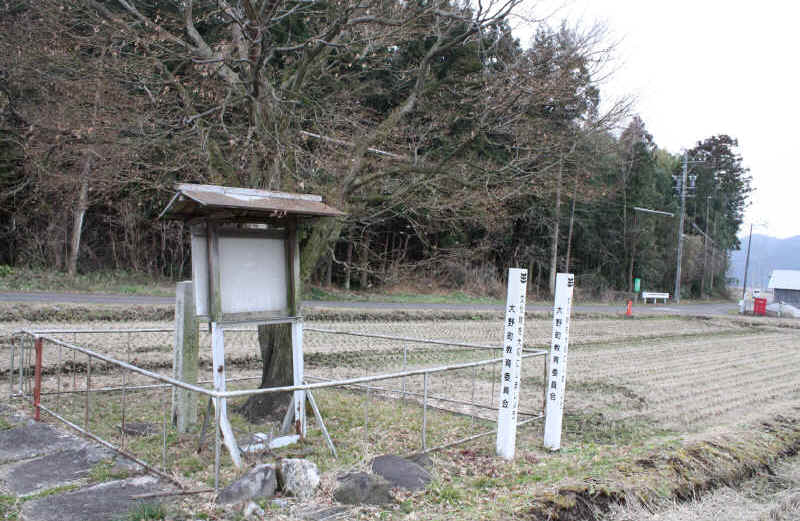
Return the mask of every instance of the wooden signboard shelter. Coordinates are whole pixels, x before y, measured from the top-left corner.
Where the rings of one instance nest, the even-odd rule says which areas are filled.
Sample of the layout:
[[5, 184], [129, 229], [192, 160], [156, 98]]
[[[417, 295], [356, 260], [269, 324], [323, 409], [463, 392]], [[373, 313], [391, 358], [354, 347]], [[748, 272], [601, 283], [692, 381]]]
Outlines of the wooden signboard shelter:
[[[298, 227], [299, 221], [322, 217], [338, 217], [346, 214], [323, 203], [321, 196], [209, 185], [179, 184], [175, 195], [159, 217], [184, 221], [191, 229], [192, 273], [195, 305], [197, 316], [208, 320], [211, 330], [214, 389], [225, 392], [224, 343], [224, 330], [231, 325], [292, 323], [293, 376], [295, 385], [303, 385], [302, 318], [300, 314], [300, 265]], [[217, 399], [215, 403], [224, 440], [235, 464], [240, 467], [239, 450], [227, 417], [226, 399]], [[305, 436], [305, 391], [295, 391], [287, 415], [292, 414], [301, 426], [301, 434]]]

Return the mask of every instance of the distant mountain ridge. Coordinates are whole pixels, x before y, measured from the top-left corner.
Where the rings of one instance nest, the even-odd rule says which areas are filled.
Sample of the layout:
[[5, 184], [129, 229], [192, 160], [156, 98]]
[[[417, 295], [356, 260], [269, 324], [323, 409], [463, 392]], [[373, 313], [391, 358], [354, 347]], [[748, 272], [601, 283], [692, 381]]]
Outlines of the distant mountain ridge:
[[[780, 239], [765, 235], [753, 234], [751, 247], [750, 262], [748, 273], [748, 286], [766, 288], [772, 269], [791, 269], [800, 270], [800, 235], [784, 239]], [[731, 264], [727, 275], [737, 279], [740, 286], [743, 280], [747, 248], [748, 236], [740, 237], [742, 250], [731, 252]]]

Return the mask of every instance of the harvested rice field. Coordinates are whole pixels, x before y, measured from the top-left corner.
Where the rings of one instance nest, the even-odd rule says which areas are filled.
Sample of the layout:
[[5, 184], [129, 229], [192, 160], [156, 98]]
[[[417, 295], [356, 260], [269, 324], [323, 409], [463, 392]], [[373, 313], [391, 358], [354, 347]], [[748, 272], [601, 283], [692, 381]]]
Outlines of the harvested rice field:
[[[787, 323], [726, 318], [651, 317], [634, 319], [577, 317], [572, 320], [562, 450], [554, 453], [542, 449], [542, 421], [534, 421], [518, 430], [516, 459], [511, 464], [494, 457], [494, 435], [432, 453], [434, 482], [426, 492], [398, 493], [396, 506], [355, 508], [349, 514], [352, 519], [532, 519], [608, 519], [614, 521], [672, 519], [677, 508], [697, 508], [691, 519], [761, 519], [775, 511], [788, 520], [797, 504], [796, 460], [790, 458], [800, 447], [800, 330]], [[402, 369], [437, 366], [489, 359], [498, 356], [497, 350], [457, 345], [496, 346], [503, 332], [500, 320], [421, 320], [394, 322], [382, 319], [374, 321], [308, 321], [304, 341], [307, 374], [310, 381], [379, 374]], [[339, 473], [367, 469], [372, 457], [386, 452], [409, 453], [419, 450], [423, 384], [422, 376], [377, 382], [369, 387], [318, 391], [317, 398], [341, 457], [334, 460], [326, 450], [320, 431], [312, 425], [306, 451], [325, 471], [316, 502], [329, 503]], [[494, 428], [498, 375], [496, 364], [430, 375], [428, 394], [428, 447]], [[172, 347], [171, 322], [101, 324], [107, 329], [155, 329], [167, 331], [95, 333], [53, 333], [55, 337], [171, 375]], [[257, 378], [261, 371], [255, 330], [226, 332], [228, 378]], [[542, 355], [524, 359], [520, 411], [526, 419], [541, 413], [544, 369]], [[184, 478], [208, 485], [208, 464], [179, 452], [196, 444], [176, 436], [171, 460]], [[528, 349], [545, 349], [551, 333], [550, 320], [531, 317], [526, 322], [525, 338]], [[758, 476], [775, 472], [785, 477], [780, 493], [767, 499], [750, 501]], [[702, 517], [705, 508], [742, 492], [738, 517]], [[97, 364], [92, 370], [92, 386], [113, 386], [121, 376]], [[54, 345], [43, 363], [51, 385], [62, 366]], [[36, 329], [98, 329], [97, 322], [36, 324]], [[202, 378], [210, 378], [208, 334], [201, 332]], [[233, 412], [236, 432], [247, 433], [268, 427], [249, 424]], [[141, 419], [160, 424], [161, 409], [140, 409]], [[60, 403], [80, 418], [83, 398]], [[169, 397], [142, 391], [143, 401], [163, 404]], [[109, 412], [104, 429], [112, 437], [119, 418]], [[76, 390], [81, 388], [79, 360], [77, 375], [62, 376]], [[403, 337], [396, 339], [334, 334], [330, 331]], [[232, 383], [229, 388], [254, 388], [258, 381], [246, 380]], [[142, 446], [143, 453], [160, 454], [160, 437], [152, 447]], [[0, 375], [7, 379], [8, 357], [0, 358]], [[23, 324], [4, 323], [4, 337]], [[424, 344], [412, 339], [430, 339], [454, 344]], [[180, 468], [182, 461], [191, 461], [197, 470]], [[691, 501], [708, 497], [706, 507]], [[226, 466], [228, 479], [237, 473]]]

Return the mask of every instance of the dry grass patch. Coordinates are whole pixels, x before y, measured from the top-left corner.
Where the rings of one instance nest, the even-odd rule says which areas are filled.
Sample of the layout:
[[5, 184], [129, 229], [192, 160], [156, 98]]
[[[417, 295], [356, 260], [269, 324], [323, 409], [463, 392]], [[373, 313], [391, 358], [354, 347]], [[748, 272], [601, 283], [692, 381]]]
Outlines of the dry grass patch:
[[[800, 391], [800, 335], [794, 330], [751, 326], [727, 319], [706, 320], [669, 318], [626, 320], [575, 318], [572, 323], [563, 448], [558, 454], [541, 449], [541, 422], [519, 428], [517, 458], [509, 464], [494, 457], [494, 435], [434, 454], [435, 481], [429, 490], [414, 494], [400, 494], [398, 506], [381, 510], [365, 508], [355, 515], [360, 518], [471, 520], [521, 518], [577, 519], [593, 508], [636, 496], [647, 506], [745, 479], [797, 446]], [[259, 456], [267, 459], [287, 454], [305, 454], [325, 471], [318, 501], [330, 501], [337, 473], [366, 468], [375, 454], [415, 452], [421, 443], [421, 397], [409, 394], [406, 401], [396, 399], [403, 380], [375, 383], [367, 399], [364, 389], [322, 390], [314, 392], [341, 457], [333, 461], [313, 420], [307, 444]], [[430, 376], [428, 447], [492, 428], [498, 376], [493, 367]], [[360, 376], [402, 368], [403, 342], [308, 332], [305, 339], [309, 375], [327, 378]], [[313, 327], [494, 345], [502, 329], [496, 320], [461, 321], [409, 320], [402, 322], [312, 322]], [[86, 333], [71, 339], [170, 374], [171, 333], [117, 334], [101, 337]], [[156, 434], [125, 442], [138, 456], [162, 464], [164, 404], [171, 398], [165, 391], [146, 390], [128, 394], [127, 421], [151, 422], [159, 427]], [[176, 476], [200, 487], [213, 483], [213, 461], [208, 450], [197, 456], [197, 427], [189, 436], [167, 431], [167, 466]], [[257, 377], [261, 370], [254, 330], [227, 333], [228, 377]], [[440, 346], [425, 346], [407, 342], [406, 367], [420, 367], [484, 359], [495, 352]], [[119, 392], [92, 396], [92, 428], [120, 442], [121, 398]], [[521, 409], [536, 413], [542, 404], [542, 358], [524, 361]], [[550, 319], [529, 319], [526, 335], [528, 345], [549, 341]], [[274, 424], [251, 425], [232, 411], [232, 422], [243, 439], [251, 432], [274, 430]], [[93, 366], [92, 387], [118, 383], [121, 375]], [[81, 426], [85, 396], [74, 394], [68, 407], [73, 420]], [[405, 380], [407, 392], [422, 393], [422, 376]], [[203, 332], [201, 354], [206, 379], [210, 350]], [[239, 474], [224, 457], [223, 479], [225, 483]], [[228, 388], [253, 388], [258, 382], [233, 382]], [[470, 402], [474, 395], [476, 407], [446, 401], [454, 398]], [[56, 375], [50, 370], [46, 377], [51, 390]], [[68, 384], [79, 389], [82, 372]], [[132, 377], [129, 383], [147, 383]]]

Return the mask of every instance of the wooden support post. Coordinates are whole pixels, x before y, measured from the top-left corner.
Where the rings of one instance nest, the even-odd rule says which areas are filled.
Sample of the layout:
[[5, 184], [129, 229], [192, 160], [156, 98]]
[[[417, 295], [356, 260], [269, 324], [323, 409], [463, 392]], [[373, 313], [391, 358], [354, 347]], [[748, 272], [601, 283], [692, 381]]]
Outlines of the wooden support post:
[[[199, 333], [195, 305], [193, 285], [191, 280], [177, 283], [176, 292], [175, 325], [175, 337], [173, 375], [177, 380], [192, 384], [197, 384], [199, 368]], [[197, 397], [195, 393], [185, 389], [173, 387], [172, 417], [179, 433], [188, 433], [189, 426], [197, 422]]]
[[207, 229], [208, 280], [208, 287], [209, 299], [208, 310], [210, 322], [220, 322], [222, 318], [220, 261], [219, 248], [219, 238], [216, 223], [210, 220], [206, 223]]
[[[211, 220], [207, 220], [207, 248], [208, 260], [209, 320], [211, 324], [212, 358], [214, 389], [223, 393], [226, 389], [224, 337], [223, 328], [221, 324], [222, 314], [221, 285], [219, 243], [217, 224]], [[242, 467], [240, 451], [227, 415], [227, 399], [218, 397], [215, 401], [217, 424], [217, 428], [221, 434], [234, 464], [238, 468]]]
[[[299, 243], [297, 231], [297, 219], [290, 219], [287, 224], [287, 240], [286, 245], [288, 278], [287, 301], [290, 317], [300, 317], [301, 289]], [[291, 332], [293, 375], [294, 385], [302, 385], [304, 381], [303, 334], [303, 322], [298, 318], [292, 324]], [[302, 438], [306, 436], [307, 426], [305, 408], [306, 392], [302, 390], [293, 392], [294, 418], [297, 432]]]
[[287, 291], [287, 305], [290, 316], [299, 316], [301, 313], [301, 291], [300, 262], [299, 243], [297, 229], [297, 220], [291, 219], [287, 224], [287, 238], [286, 242], [287, 264], [287, 280], [288, 284]]

